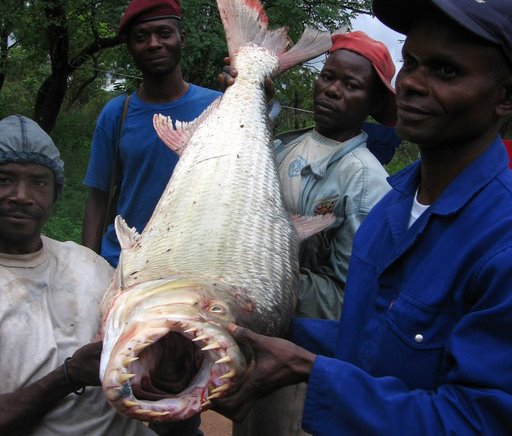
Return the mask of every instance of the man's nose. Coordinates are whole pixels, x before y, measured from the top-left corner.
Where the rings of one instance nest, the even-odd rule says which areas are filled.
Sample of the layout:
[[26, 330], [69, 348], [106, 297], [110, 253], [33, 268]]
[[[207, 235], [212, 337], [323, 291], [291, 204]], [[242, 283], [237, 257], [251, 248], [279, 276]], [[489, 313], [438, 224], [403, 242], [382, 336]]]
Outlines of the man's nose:
[[325, 92], [328, 96], [336, 98], [340, 98], [342, 95], [342, 88], [339, 82], [338, 81], [334, 81], [328, 85], [325, 90]]
[[160, 39], [159, 35], [155, 33], [151, 33], [149, 36], [148, 41], [148, 46], [152, 48], [159, 47], [162, 45], [160, 41]]
[[29, 182], [21, 180], [23, 181], [18, 181], [12, 185], [12, 189], [11, 189], [9, 197], [12, 201], [16, 201], [22, 203], [29, 203], [33, 201], [32, 189]]

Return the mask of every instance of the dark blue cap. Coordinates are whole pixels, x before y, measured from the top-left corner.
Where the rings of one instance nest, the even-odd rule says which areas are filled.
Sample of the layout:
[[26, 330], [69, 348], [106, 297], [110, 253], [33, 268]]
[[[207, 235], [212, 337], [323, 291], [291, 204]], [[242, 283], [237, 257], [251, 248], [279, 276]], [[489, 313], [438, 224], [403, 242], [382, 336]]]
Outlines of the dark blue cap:
[[373, 0], [373, 10], [378, 19], [391, 28], [403, 34], [407, 34], [413, 22], [425, 12], [425, 8], [434, 5], [443, 13], [471, 33], [501, 48], [508, 61], [512, 65], [512, 0]]

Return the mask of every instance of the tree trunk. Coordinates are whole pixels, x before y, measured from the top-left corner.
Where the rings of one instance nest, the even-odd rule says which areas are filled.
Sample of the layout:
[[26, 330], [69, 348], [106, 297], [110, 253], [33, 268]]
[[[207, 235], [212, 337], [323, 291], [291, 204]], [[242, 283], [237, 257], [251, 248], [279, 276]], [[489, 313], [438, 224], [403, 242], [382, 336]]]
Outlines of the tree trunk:
[[68, 72], [69, 48], [69, 35], [67, 27], [66, 12], [62, 1], [54, 1], [46, 2], [45, 13], [48, 23], [47, 30], [47, 34], [52, 73], [44, 82], [40, 88], [36, 100], [34, 118], [46, 132], [50, 133], [54, 126], [66, 92]]
[[47, 32], [51, 62], [51, 73], [39, 88], [34, 109], [34, 119], [46, 132], [50, 133], [55, 124], [67, 91], [69, 76], [93, 55], [106, 48], [114, 47], [120, 44], [122, 40], [118, 37], [104, 38], [97, 38], [70, 61], [69, 56], [69, 34], [67, 26], [66, 13], [63, 2], [54, 0], [46, 3], [45, 13], [48, 21]]

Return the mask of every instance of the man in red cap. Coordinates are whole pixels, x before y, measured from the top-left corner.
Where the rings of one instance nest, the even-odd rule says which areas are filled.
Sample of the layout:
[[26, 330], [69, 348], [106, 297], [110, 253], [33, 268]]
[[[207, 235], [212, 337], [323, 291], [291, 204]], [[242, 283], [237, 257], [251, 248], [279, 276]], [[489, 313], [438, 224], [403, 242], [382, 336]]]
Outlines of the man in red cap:
[[[121, 19], [119, 26], [119, 33], [126, 43], [127, 48], [142, 76], [142, 82], [138, 90], [130, 95], [124, 122], [120, 127], [125, 96], [120, 96], [108, 102], [98, 118], [93, 140], [89, 165], [84, 184], [91, 188], [85, 210], [82, 243], [100, 254], [113, 266], [117, 265], [120, 248], [111, 219], [114, 214], [121, 214], [130, 226], [141, 232], [147, 223], [163, 191], [178, 160], [178, 156], [160, 141], [153, 127], [153, 114], [159, 113], [169, 116], [175, 121], [189, 122], [197, 118], [210, 103], [220, 96], [219, 92], [188, 83], [183, 79], [180, 63], [185, 41], [181, 23], [181, 8], [178, 0], [132, 0]], [[107, 213], [109, 202], [113, 196], [113, 213]], [[113, 180], [117, 182], [117, 194], [112, 196]], [[119, 179], [115, 180], [115, 173], [120, 174]]]
[[[384, 44], [374, 40], [362, 31], [333, 35], [328, 57], [314, 87], [314, 113], [315, 127], [311, 130], [286, 133], [275, 142], [277, 162], [285, 205], [291, 214], [314, 215], [333, 213], [337, 216], [336, 223], [325, 231], [305, 241], [301, 247], [300, 265], [301, 269], [296, 315], [309, 318], [338, 319], [342, 308], [344, 291], [354, 235], [370, 210], [390, 188], [386, 180], [388, 175], [379, 161], [367, 147], [367, 135], [363, 130], [363, 124], [369, 116], [386, 126], [393, 126], [396, 120], [395, 94], [391, 83], [395, 70], [390, 54]], [[299, 427], [306, 388], [303, 384], [282, 389], [271, 396], [258, 402], [244, 422], [234, 426], [234, 436], [264, 435], [283, 436], [306, 435]]]
[[396, 79], [397, 133], [418, 145], [421, 159], [388, 179], [392, 188], [372, 210], [354, 237], [343, 312], [339, 322], [317, 319], [293, 319], [289, 341], [255, 334], [246, 329], [231, 325], [233, 336], [253, 357], [249, 369], [229, 397], [213, 401], [215, 408], [240, 421], [256, 399], [280, 387], [303, 381], [308, 383], [302, 422], [303, 429], [315, 435], [512, 435], [512, 272], [512, 174], [499, 132], [503, 121], [512, 115], [512, 2], [508, 0], [373, 0], [373, 11], [379, 19], [392, 28], [407, 35], [402, 51], [403, 65]]

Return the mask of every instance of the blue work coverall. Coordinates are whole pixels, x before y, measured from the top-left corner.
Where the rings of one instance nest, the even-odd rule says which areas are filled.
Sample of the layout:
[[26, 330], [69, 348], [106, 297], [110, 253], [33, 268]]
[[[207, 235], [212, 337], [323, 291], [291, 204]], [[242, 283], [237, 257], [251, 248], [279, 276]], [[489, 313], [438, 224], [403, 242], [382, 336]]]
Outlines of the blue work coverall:
[[412, 203], [420, 178], [419, 161], [389, 179], [393, 189], [376, 205], [356, 234], [348, 276], [344, 310], [340, 322], [319, 320], [295, 319], [292, 328], [292, 340], [318, 354], [310, 376], [303, 418], [303, 429], [315, 435], [441, 435], [512, 435], [512, 269], [512, 175], [502, 141], [498, 138], [459, 175], [408, 230], [408, 224]]

